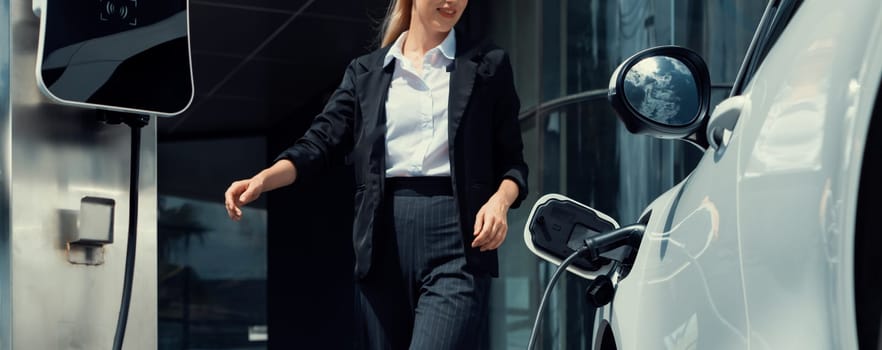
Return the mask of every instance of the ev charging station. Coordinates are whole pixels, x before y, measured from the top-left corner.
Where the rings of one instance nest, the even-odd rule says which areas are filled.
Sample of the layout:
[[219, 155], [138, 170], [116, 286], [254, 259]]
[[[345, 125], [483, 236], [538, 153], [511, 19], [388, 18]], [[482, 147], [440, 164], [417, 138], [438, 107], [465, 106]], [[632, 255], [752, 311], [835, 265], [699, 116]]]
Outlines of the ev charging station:
[[194, 96], [189, 49], [187, 0], [142, 1], [138, 0], [96, 0], [89, 2], [58, 0], [14, 1], [0, 0], [0, 349], [156, 349], [158, 345], [157, 318], [157, 235], [156, 118], [176, 115], [187, 109]]
[[550, 295], [557, 281], [565, 270], [590, 281], [586, 294], [589, 304], [594, 307], [604, 306], [612, 300], [619, 275], [619, 267], [636, 253], [645, 230], [645, 224], [634, 224], [622, 227], [608, 215], [561, 194], [551, 193], [539, 198], [532, 208], [525, 225], [523, 239], [528, 249], [538, 257], [558, 266], [543, 293], [533, 325], [527, 349], [532, 350], [536, 344], [539, 327]]

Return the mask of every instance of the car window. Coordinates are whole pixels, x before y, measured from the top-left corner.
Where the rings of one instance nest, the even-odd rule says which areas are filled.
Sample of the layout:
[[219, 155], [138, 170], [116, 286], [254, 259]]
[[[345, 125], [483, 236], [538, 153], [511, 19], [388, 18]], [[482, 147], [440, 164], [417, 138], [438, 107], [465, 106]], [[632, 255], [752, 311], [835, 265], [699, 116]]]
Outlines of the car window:
[[744, 87], [750, 82], [759, 66], [791, 20], [803, 1], [801, 0], [770, 0], [769, 6], [763, 16], [758, 27], [752, 43], [732, 90], [730, 96], [740, 95], [743, 91]]

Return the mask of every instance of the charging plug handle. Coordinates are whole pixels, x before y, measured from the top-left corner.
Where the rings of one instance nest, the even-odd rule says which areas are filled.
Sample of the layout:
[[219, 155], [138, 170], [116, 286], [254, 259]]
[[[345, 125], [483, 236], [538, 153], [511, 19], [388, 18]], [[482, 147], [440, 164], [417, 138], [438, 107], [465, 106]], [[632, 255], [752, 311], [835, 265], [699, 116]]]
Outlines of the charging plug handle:
[[643, 235], [646, 227], [642, 224], [634, 224], [607, 232], [585, 239], [584, 246], [587, 249], [586, 254], [591, 261], [598, 259], [600, 255], [607, 252], [623, 246], [629, 246], [635, 249], [639, 247]]

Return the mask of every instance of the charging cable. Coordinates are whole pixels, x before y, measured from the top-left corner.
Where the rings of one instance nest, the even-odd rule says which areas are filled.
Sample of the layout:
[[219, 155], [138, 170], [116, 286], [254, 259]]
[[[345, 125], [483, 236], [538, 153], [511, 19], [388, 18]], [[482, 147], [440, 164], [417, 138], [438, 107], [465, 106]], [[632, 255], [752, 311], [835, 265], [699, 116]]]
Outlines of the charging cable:
[[564, 260], [553, 274], [543, 294], [532, 329], [528, 347], [527, 349], [530, 350], [534, 348], [539, 327], [546, 305], [547, 300], [556, 283], [557, 280], [566, 269], [575, 259], [588, 252], [589, 248], [586, 246], [582, 246]]
[[642, 236], [645, 229], [645, 225], [639, 224], [634, 224], [611, 231], [586, 239], [583, 245], [573, 253], [563, 260], [553, 274], [546, 287], [542, 297], [532, 329], [530, 338], [527, 349], [532, 350], [536, 343], [539, 326], [541, 322], [543, 314], [547, 305], [547, 300], [560, 276], [575, 259], [583, 255], [587, 254], [590, 260], [595, 260], [603, 253], [625, 245], [635, 248], [639, 247]]
[[121, 350], [126, 330], [131, 299], [136, 250], [139, 186], [141, 129], [149, 123], [149, 116], [143, 115], [107, 112], [99, 112], [99, 120], [109, 124], [116, 124], [123, 123], [129, 126], [131, 130], [130, 184], [129, 195], [129, 209], [128, 234], [122, 296], [112, 350]]

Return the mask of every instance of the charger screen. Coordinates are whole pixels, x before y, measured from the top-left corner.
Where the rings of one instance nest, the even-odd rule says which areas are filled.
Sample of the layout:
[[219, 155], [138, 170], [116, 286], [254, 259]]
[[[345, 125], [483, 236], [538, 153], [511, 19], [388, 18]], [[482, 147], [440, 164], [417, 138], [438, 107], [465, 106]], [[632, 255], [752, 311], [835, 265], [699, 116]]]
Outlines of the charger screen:
[[189, 52], [187, 6], [186, 0], [161, 1], [151, 0], [98, 0], [90, 1], [48, 0], [43, 13], [45, 20], [40, 74], [44, 85], [49, 93], [62, 100], [104, 106], [133, 109], [164, 114], [175, 114], [187, 107], [193, 94]]

